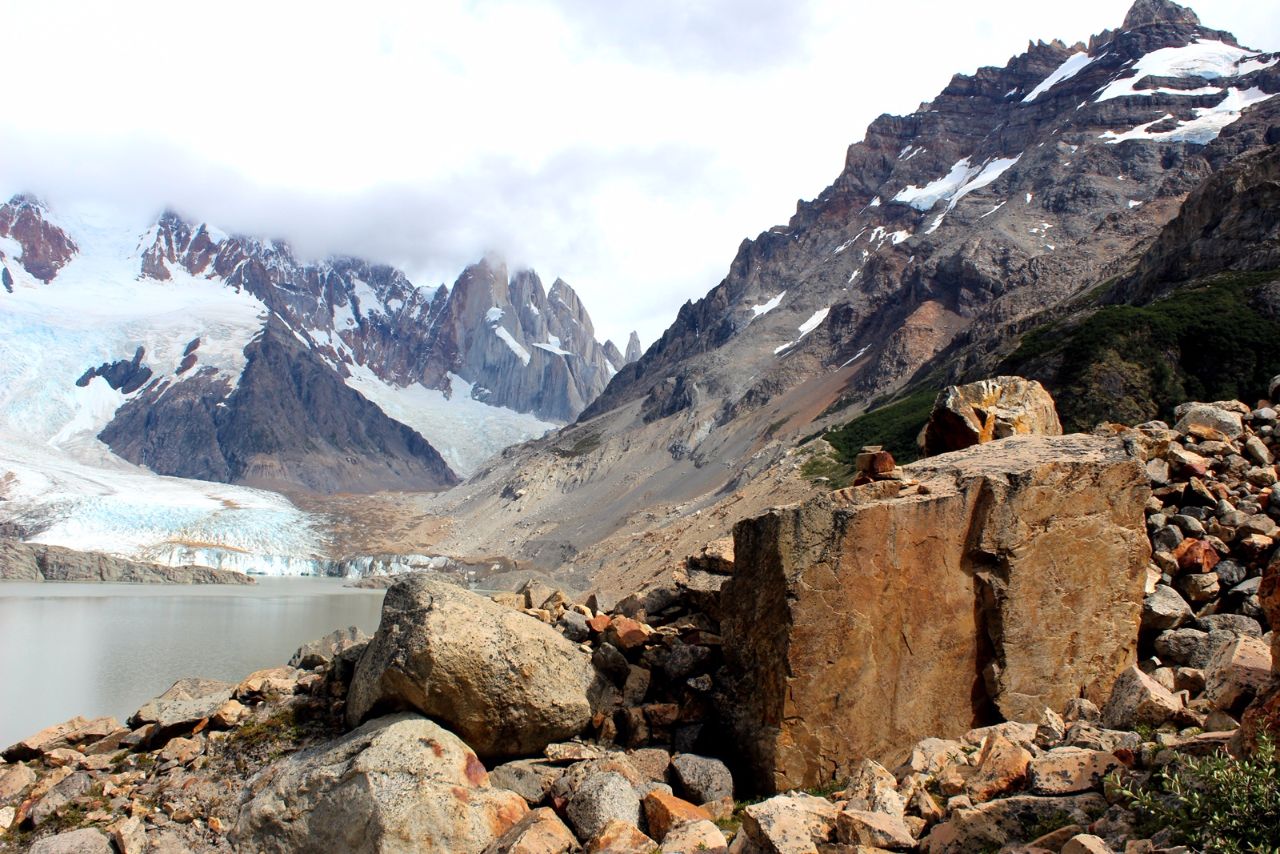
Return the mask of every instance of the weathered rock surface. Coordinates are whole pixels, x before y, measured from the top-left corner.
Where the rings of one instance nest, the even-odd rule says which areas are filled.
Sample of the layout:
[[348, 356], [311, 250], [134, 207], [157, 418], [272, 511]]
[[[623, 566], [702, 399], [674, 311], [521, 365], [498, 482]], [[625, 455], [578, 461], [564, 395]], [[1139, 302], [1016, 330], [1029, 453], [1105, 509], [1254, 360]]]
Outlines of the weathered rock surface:
[[231, 697], [236, 686], [215, 680], [191, 678], [180, 680], [158, 697], [144, 704], [129, 719], [129, 724], [136, 729], [149, 724], [154, 725], [151, 735], [152, 743], [162, 743], [172, 736], [190, 731], [204, 719], [212, 718]]
[[761, 784], [777, 789], [814, 785], [838, 775], [857, 757], [872, 757], [894, 768], [924, 736], [956, 737], [984, 717], [1036, 721], [1045, 707], [1060, 708], [1082, 694], [1100, 703], [1116, 675], [1133, 661], [1149, 549], [1142, 510], [1150, 492], [1143, 467], [1115, 440], [1068, 436], [1012, 438], [904, 467], [905, 480], [869, 484], [740, 523], [735, 530], [736, 575], [722, 588], [724, 651], [737, 680], [734, 729]]
[[569, 854], [580, 849], [578, 841], [552, 809], [544, 807], [530, 812], [484, 850], [484, 854]]
[[343, 629], [338, 629], [316, 640], [308, 642], [299, 648], [289, 662], [289, 666], [307, 669], [313, 669], [328, 664], [336, 654], [368, 641], [369, 637], [358, 627], [353, 626]]
[[596, 677], [588, 655], [547, 625], [456, 586], [420, 575], [394, 585], [386, 594], [380, 627], [359, 661], [347, 701], [347, 719], [353, 725], [380, 711], [413, 708], [440, 720], [455, 730], [479, 754], [486, 757], [538, 754], [548, 743], [572, 738], [584, 729], [592, 715], [588, 694]]
[[91, 828], [85, 828], [41, 839], [30, 847], [29, 854], [113, 854], [113, 849], [109, 838], [99, 830]]
[[491, 787], [481, 761], [454, 734], [415, 714], [407, 713], [371, 720], [343, 738], [294, 755], [268, 768], [250, 783], [251, 797], [242, 809], [235, 831], [235, 843], [243, 849], [265, 852], [323, 851], [390, 852], [421, 850], [480, 853], [522, 819], [529, 809], [517, 794]]
[[949, 386], [939, 394], [921, 437], [922, 451], [927, 456], [963, 449], [978, 444], [1021, 434], [1062, 435], [1062, 430], [1053, 399], [1039, 382], [1011, 376], [1001, 376], [960, 386]]

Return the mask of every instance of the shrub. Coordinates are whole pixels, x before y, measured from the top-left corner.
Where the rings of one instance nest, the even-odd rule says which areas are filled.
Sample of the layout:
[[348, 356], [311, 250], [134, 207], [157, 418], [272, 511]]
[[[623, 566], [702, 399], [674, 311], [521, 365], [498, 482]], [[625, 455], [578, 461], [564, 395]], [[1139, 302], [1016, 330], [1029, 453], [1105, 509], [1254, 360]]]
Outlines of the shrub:
[[1222, 752], [1208, 757], [1185, 757], [1168, 766], [1145, 785], [1130, 789], [1116, 782], [1116, 791], [1147, 827], [1172, 829], [1177, 841], [1216, 854], [1275, 854], [1280, 851], [1280, 769], [1273, 740], [1264, 734], [1251, 758], [1236, 759]]

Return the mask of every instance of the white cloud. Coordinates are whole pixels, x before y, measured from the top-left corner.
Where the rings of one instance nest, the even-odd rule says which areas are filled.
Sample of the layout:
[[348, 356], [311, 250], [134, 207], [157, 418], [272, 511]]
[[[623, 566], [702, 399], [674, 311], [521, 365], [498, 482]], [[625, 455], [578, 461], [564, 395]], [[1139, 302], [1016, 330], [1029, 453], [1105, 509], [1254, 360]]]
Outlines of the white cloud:
[[[942, 89], [952, 74], [1003, 62], [1033, 38], [1080, 40], [1123, 19], [1126, 0], [1084, 0], [1071, 4], [983, 3], [852, 4], [838, 0], [780, 3], [759, 0], [531, 0], [434, 0], [430, 3], [227, 2], [211, 6], [135, 0], [118, 3], [0, 0], [7, 28], [3, 57], [12, 73], [0, 104], [0, 183], [54, 196], [100, 195], [155, 209], [167, 203], [231, 229], [282, 235], [308, 253], [349, 252], [403, 265], [425, 284], [451, 281], [463, 265], [492, 247], [552, 278], [560, 275], [581, 291], [601, 334], [621, 343], [633, 325], [652, 342], [684, 300], [700, 296], [723, 276], [740, 241], [790, 217], [797, 197], [813, 197], [838, 174], [847, 147], [880, 112], [907, 113]], [[1280, 21], [1261, 4], [1217, 0], [1196, 5], [1204, 21], [1264, 50], [1280, 48]]]

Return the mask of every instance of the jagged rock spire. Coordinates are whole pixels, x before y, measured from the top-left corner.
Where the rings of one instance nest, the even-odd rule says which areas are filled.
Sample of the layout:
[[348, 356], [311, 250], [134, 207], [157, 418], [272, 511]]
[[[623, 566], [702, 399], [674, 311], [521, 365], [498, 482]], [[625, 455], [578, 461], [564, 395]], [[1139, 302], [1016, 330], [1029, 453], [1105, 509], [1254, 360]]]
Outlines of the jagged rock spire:
[[1152, 24], [1163, 23], [1185, 24], [1199, 27], [1200, 21], [1197, 15], [1191, 9], [1167, 0], [1135, 0], [1128, 12], [1122, 26], [1123, 30], [1131, 30]]

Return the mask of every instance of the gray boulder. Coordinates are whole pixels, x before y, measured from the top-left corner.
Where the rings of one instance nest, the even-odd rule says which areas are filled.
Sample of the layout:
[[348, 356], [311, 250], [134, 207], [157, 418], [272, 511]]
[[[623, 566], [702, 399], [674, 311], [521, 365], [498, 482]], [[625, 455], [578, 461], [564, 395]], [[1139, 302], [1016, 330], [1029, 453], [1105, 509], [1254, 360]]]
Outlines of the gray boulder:
[[566, 816], [580, 839], [593, 839], [613, 820], [622, 820], [634, 826], [639, 826], [641, 798], [631, 783], [620, 773], [610, 771], [588, 777], [569, 799], [566, 809]]
[[670, 761], [681, 790], [687, 799], [696, 804], [702, 804], [733, 796], [733, 778], [727, 766], [717, 759], [689, 754], [680, 754]]
[[588, 695], [596, 675], [588, 655], [549, 626], [461, 588], [424, 576], [407, 578], [390, 588], [385, 598], [380, 626], [358, 663], [347, 700], [347, 721], [354, 726], [373, 714], [400, 709], [416, 709], [446, 724], [483, 757], [527, 756], [541, 752], [547, 744], [577, 736], [590, 722], [592, 710]]
[[271, 765], [249, 782], [249, 801], [242, 807], [233, 840], [238, 850], [261, 852], [341, 851], [353, 854], [411, 851], [481, 852], [529, 812], [524, 800], [516, 793], [492, 787], [481, 761], [455, 735], [416, 714], [406, 713], [372, 720], [340, 739], [298, 753]]
[[28, 850], [30, 854], [115, 854], [107, 836], [97, 829], [85, 828], [44, 838], [34, 843]]
[[305, 644], [298, 649], [288, 663], [292, 667], [307, 669], [315, 669], [329, 664], [337, 654], [369, 640], [368, 636], [355, 625], [344, 629], [338, 629], [318, 639]]

